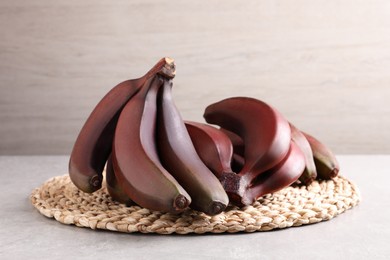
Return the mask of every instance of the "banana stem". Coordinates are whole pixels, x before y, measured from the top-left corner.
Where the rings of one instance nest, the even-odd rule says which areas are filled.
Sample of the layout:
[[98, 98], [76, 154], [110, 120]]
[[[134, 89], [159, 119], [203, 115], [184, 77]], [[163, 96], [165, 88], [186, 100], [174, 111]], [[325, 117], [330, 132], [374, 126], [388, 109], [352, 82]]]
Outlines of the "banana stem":
[[[277, 182], [275, 183], [269, 182], [269, 187], [267, 182], [270, 178], [278, 176], [271, 171], [259, 172], [247, 171], [245, 166], [239, 174], [232, 172], [225, 172], [221, 175], [219, 179], [223, 186], [231, 201], [234, 205], [241, 206], [252, 204], [255, 200], [260, 191], [269, 190], [271, 191], [276, 189], [272, 185], [278, 187]], [[282, 188], [284, 186], [278, 185]]]
[[176, 73], [176, 66], [173, 58], [165, 57], [161, 59], [160, 60], [146, 75], [146, 77], [147, 79], [155, 75], [156, 74], [162, 75], [164, 77], [168, 79], [172, 79], [175, 77]]
[[233, 172], [226, 172], [221, 175], [219, 179], [230, 199], [235, 205], [238, 205], [243, 206], [242, 199], [245, 193], [248, 186], [244, 177], [237, 174]]

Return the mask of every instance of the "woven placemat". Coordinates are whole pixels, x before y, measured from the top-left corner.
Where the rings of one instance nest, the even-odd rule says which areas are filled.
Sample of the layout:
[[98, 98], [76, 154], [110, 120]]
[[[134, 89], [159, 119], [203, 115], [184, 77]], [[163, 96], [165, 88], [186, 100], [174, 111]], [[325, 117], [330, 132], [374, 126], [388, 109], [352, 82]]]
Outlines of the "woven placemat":
[[67, 175], [51, 178], [40, 187], [34, 190], [31, 195], [32, 204], [46, 217], [53, 218], [62, 223], [95, 229], [101, 229], [131, 233], [136, 232], [166, 234], [176, 233], [180, 234], [197, 233], [250, 232], [271, 230], [316, 223], [331, 219], [358, 204], [360, 197], [359, 193], [354, 184], [344, 177], [339, 176], [332, 180], [324, 181], [315, 181], [309, 186], [294, 185], [272, 194], [265, 195], [252, 205], [241, 208], [229, 207], [219, 215], [211, 216], [190, 209], [178, 215], [153, 211], [136, 206], [127, 207], [112, 200], [108, 194], [104, 182], [102, 189], [92, 194], [85, 193], [77, 189]]

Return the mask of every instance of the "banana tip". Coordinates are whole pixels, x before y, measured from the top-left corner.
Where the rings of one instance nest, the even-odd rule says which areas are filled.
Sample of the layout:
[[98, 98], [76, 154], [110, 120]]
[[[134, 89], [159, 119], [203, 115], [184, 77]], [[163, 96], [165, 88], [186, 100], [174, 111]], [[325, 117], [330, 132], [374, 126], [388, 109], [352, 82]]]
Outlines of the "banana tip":
[[166, 63], [169, 64], [174, 64], [174, 59], [169, 57], [164, 57]]
[[210, 207], [209, 212], [207, 212], [207, 214], [213, 216], [211, 215], [216, 215], [221, 213], [226, 207], [227, 206], [223, 203], [219, 202], [216, 202], [216, 201], [212, 203]]
[[337, 177], [339, 173], [339, 169], [338, 168], [334, 168], [330, 173], [330, 177], [333, 178]]
[[311, 176], [312, 177], [307, 177], [302, 179], [301, 182], [303, 184], [307, 186], [309, 186], [315, 179], [315, 177]]
[[164, 65], [160, 71], [159, 74], [162, 75], [167, 78], [170, 79], [174, 78], [176, 74], [176, 65], [174, 61], [174, 59], [168, 57], [164, 57], [166, 58], [163, 58], [164, 62]]
[[174, 208], [178, 210], [182, 210], [188, 207], [190, 203], [190, 201], [183, 195], [179, 195], [175, 198], [174, 203]]
[[96, 188], [100, 188], [101, 186], [101, 182], [102, 182], [101, 178], [97, 175], [95, 175], [91, 177], [90, 182], [91, 185]]

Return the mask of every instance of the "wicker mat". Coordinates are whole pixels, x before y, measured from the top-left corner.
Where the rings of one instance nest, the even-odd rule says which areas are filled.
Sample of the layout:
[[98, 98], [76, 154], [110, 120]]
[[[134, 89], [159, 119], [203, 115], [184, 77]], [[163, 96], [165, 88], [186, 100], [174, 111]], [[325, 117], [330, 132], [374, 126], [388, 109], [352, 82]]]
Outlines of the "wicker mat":
[[264, 196], [252, 205], [243, 208], [229, 207], [222, 213], [211, 217], [199, 212], [190, 209], [178, 215], [158, 212], [135, 206], [127, 207], [112, 200], [108, 194], [104, 184], [102, 189], [92, 194], [88, 194], [78, 190], [67, 175], [51, 178], [40, 187], [34, 190], [31, 195], [32, 204], [46, 217], [53, 218], [62, 223], [95, 229], [103, 229], [131, 233], [136, 232], [166, 234], [176, 233], [180, 234], [197, 233], [250, 232], [271, 230], [316, 223], [331, 219], [358, 204], [360, 197], [357, 188], [346, 177], [340, 177], [327, 181], [316, 181], [308, 186], [298, 186], [288, 187], [278, 192]]

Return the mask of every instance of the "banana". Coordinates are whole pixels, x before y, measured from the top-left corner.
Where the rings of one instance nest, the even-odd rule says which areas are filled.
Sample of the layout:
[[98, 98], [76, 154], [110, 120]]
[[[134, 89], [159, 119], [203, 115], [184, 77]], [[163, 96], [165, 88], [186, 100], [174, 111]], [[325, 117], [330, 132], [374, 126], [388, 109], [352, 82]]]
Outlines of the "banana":
[[220, 179], [231, 200], [236, 201], [240, 201], [245, 191], [255, 178], [260, 174], [270, 169], [282, 161], [285, 157], [290, 149], [291, 137], [291, 130], [287, 120], [276, 110], [264, 102], [252, 98], [242, 97], [235, 97], [226, 99], [208, 106], [205, 111], [204, 117], [208, 123], [217, 125], [240, 136], [244, 142], [244, 155], [245, 163], [241, 171], [237, 174], [227, 174]]
[[308, 141], [311, 147], [317, 172], [317, 176], [321, 179], [331, 179], [337, 176], [340, 168], [339, 163], [336, 157], [331, 150], [317, 139], [310, 135], [304, 132], [302, 132]]
[[187, 130], [183, 120], [172, 99], [171, 86], [172, 88], [172, 81], [165, 81], [158, 97], [157, 143], [160, 157], [163, 166], [174, 176], [190, 195], [193, 203], [189, 206], [210, 215], [216, 215], [223, 211], [228, 204], [228, 197], [219, 181], [198, 156]]
[[109, 194], [115, 201], [125, 204], [129, 206], [134, 204], [129, 197], [123, 190], [117, 181], [114, 171], [112, 163], [112, 156], [110, 155], [107, 161], [106, 168], [106, 184], [107, 190]]
[[242, 169], [245, 163], [244, 154], [245, 149], [244, 144], [244, 142], [242, 138], [236, 134], [223, 128], [219, 129], [228, 136], [231, 141], [233, 146], [233, 150], [232, 161], [231, 166], [233, 170], [233, 172], [241, 172]]
[[245, 192], [241, 202], [244, 205], [248, 205], [253, 203], [257, 199], [262, 196], [266, 194], [275, 192], [294, 183], [301, 175], [304, 170], [305, 166], [305, 156], [299, 148], [294, 142], [292, 142], [288, 153], [282, 161], [276, 166], [262, 174], [257, 177], [252, 186], [248, 188]]
[[115, 175], [123, 190], [134, 202], [143, 207], [153, 210], [165, 212], [177, 213], [186, 209], [191, 202], [191, 198], [183, 188], [161, 164], [157, 154], [156, 141], [156, 122], [157, 94], [159, 89], [165, 80], [166, 76], [156, 75], [147, 81], [141, 90], [129, 101], [121, 112], [115, 132], [113, 146], [112, 159]]
[[219, 177], [223, 174], [228, 172], [232, 172], [231, 166], [232, 160], [233, 151], [233, 147], [229, 137], [220, 130], [210, 125], [205, 124], [191, 121], [185, 121], [185, 125], [196, 151], [200, 158], [207, 167], [213, 172], [215, 176]]
[[220, 128], [220, 130], [228, 136], [232, 143], [233, 147], [234, 154], [241, 155], [239, 156], [244, 156], [245, 147], [244, 146], [244, 142], [242, 138], [236, 134], [223, 128]]
[[309, 143], [304, 134], [297, 128], [292, 124], [290, 123], [291, 132], [292, 140], [300, 149], [303, 153], [305, 157], [305, 163], [306, 165], [304, 170], [302, 174], [299, 179], [303, 184], [308, 185], [313, 182], [316, 178], [317, 176], [317, 172], [313, 156], [313, 153]]
[[113, 136], [118, 118], [120, 112], [128, 100], [135, 95], [148, 79], [159, 73], [168, 74], [173, 78], [175, 73], [173, 60], [169, 58], [163, 58], [147, 73], [141, 78], [125, 81], [119, 84], [109, 91], [96, 106], [86, 121], [77, 138], [70, 156], [69, 167], [69, 174], [72, 181], [79, 189], [85, 192], [91, 193], [101, 188], [102, 179], [103, 179], [102, 173], [108, 157], [111, 152]]
[[232, 162], [231, 167], [234, 173], [235, 172], [240, 172], [242, 169], [245, 163], [245, 160], [243, 156], [236, 153], [234, 153], [232, 157]]

